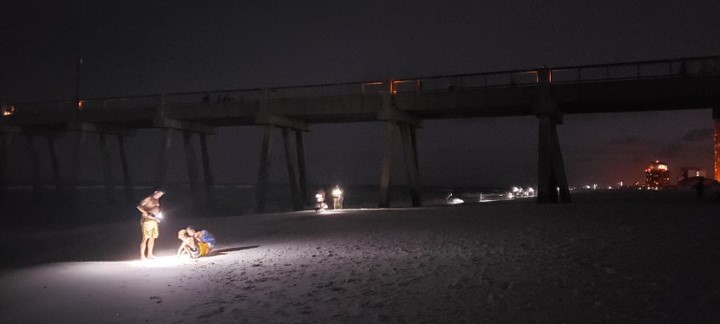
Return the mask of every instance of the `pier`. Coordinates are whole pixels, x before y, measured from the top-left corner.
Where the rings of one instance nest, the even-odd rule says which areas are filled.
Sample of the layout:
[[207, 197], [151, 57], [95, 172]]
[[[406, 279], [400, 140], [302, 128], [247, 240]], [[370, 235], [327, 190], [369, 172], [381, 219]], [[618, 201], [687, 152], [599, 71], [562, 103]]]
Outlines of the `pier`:
[[[417, 155], [419, 145], [416, 134], [428, 119], [481, 118], [516, 116], [536, 116], [538, 120], [538, 203], [570, 203], [571, 199], [557, 127], [563, 125], [563, 115], [576, 114], [670, 110], [712, 109], [715, 131], [714, 179], [720, 180], [720, 56], [687, 58], [611, 64], [540, 68], [467, 74], [269, 88], [215, 90], [122, 97], [80, 98], [65, 101], [14, 103], [3, 102], [0, 120], [0, 190], [5, 190], [8, 158], [7, 149], [15, 136], [27, 136], [34, 175], [38, 174], [40, 154], [32, 145], [37, 138], [47, 140], [57, 194], [72, 196], [82, 164], [81, 148], [90, 134], [99, 135], [102, 157], [104, 184], [111, 200], [114, 184], [113, 163], [120, 162], [126, 199], [132, 200], [132, 176], [127, 161], [127, 149], [123, 140], [139, 129], [158, 129], [158, 158], [154, 180], [157, 187], [164, 187], [173, 132], [182, 132], [189, 178], [194, 199], [199, 202], [212, 196], [213, 179], [207, 142], [216, 127], [264, 126], [256, 190], [256, 212], [264, 212], [272, 161], [273, 132], [281, 131], [294, 209], [299, 210], [309, 204], [308, 183], [305, 168], [304, 134], [316, 123], [376, 122], [384, 124], [384, 142], [378, 207], [390, 207], [389, 191], [394, 152], [399, 148], [402, 152], [413, 206], [421, 206], [420, 171]], [[76, 138], [70, 161], [60, 161], [54, 139], [70, 134]], [[120, 161], [113, 161], [109, 143], [118, 140]], [[70, 163], [69, 174], [61, 174], [61, 163]], [[33, 176], [32, 185], [38, 190], [40, 180]]]

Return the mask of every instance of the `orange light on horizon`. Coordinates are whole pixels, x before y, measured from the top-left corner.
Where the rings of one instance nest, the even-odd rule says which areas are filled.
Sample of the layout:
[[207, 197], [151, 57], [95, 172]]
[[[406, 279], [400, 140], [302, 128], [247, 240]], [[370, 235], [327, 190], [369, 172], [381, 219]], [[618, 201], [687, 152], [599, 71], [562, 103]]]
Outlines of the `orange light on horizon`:
[[669, 170], [668, 165], [668, 164], [663, 162], [657, 161], [651, 163], [646, 167], [646, 171], [653, 170]]

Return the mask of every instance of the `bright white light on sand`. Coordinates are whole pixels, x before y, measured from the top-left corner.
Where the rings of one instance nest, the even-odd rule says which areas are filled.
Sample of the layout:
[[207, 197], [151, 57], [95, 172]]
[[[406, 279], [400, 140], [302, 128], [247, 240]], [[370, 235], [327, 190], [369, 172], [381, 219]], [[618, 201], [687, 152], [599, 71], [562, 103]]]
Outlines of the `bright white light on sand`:
[[347, 212], [349, 210], [333, 209], [326, 209], [319, 213], [318, 214], [324, 215], [343, 214]]
[[448, 204], [453, 205], [459, 204], [463, 204], [464, 202], [464, 200], [456, 197], [452, 197], [452, 198], [448, 200]]
[[166, 267], [172, 267], [184, 264], [189, 260], [183, 258], [179, 258], [176, 256], [168, 256], [166, 257], [157, 257], [153, 259], [139, 260], [128, 261], [128, 264], [139, 267], [159, 268]]

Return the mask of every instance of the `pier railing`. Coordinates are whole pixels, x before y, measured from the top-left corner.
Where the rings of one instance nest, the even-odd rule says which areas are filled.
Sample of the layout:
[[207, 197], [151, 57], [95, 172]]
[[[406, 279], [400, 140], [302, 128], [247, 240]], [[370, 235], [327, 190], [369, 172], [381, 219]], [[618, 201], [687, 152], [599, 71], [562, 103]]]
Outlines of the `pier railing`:
[[149, 95], [89, 98], [82, 98], [79, 105], [73, 100], [4, 104], [4, 109], [12, 107], [13, 112], [21, 112], [25, 110], [36, 112], [61, 109], [100, 110], [140, 108], [162, 104], [184, 105], [213, 104], [230, 104], [240, 102], [272, 99], [359, 95], [374, 95], [391, 92], [412, 92], [419, 93], [457, 91], [480, 88], [526, 86], [535, 86], [540, 81], [538, 76], [542, 70], [550, 72], [552, 84], [598, 82], [666, 78], [675, 78], [691, 76], [720, 74], [720, 56], [701, 57], [591, 65], [552, 67], [540, 67], [533, 69], [514, 70], [464, 74], [402, 78], [390, 80], [321, 84], [294, 86], [183, 92]]

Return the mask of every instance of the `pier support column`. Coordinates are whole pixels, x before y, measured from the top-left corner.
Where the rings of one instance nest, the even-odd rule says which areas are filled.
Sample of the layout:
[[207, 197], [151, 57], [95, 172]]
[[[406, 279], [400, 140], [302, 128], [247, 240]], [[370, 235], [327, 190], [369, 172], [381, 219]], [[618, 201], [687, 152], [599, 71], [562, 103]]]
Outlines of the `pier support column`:
[[394, 150], [393, 146], [397, 130], [397, 123], [394, 121], [385, 121], [384, 144], [383, 162], [381, 171], [380, 190], [380, 195], [379, 208], [390, 208], [389, 187], [391, 182], [392, 162]]
[[417, 131], [417, 127], [412, 126], [408, 125], [410, 132], [412, 145], [414, 153], [415, 168], [417, 173], [417, 178], [419, 179], [420, 178], [419, 171], [418, 152]]
[[537, 203], [567, 203], [571, 202], [559, 141], [557, 134], [556, 126], [558, 123], [556, 116], [548, 115], [539, 115], [539, 122], [538, 166], [538, 190]]
[[256, 186], [256, 213], [263, 213], [265, 210], [265, 205], [267, 192], [269, 181], [269, 171], [271, 164], [272, 135], [274, 126], [270, 125], [266, 125], [265, 128], [261, 151], [260, 162], [257, 185]]
[[556, 100], [554, 100], [551, 86], [552, 80], [552, 70], [548, 68], [537, 70], [538, 79], [537, 98], [534, 108], [539, 120], [538, 166], [538, 186], [537, 203], [570, 203], [571, 201], [562, 155], [559, 140], [557, 133], [557, 125], [562, 123], [562, 113]]
[[[265, 125], [265, 132], [261, 154], [261, 160], [256, 191], [256, 209], [259, 214], [265, 210], [265, 205], [271, 160], [271, 155], [272, 133], [274, 127], [281, 128], [285, 149], [285, 153], [288, 170], [289, 182], [293, 203], [294, 210], [302, 210], [304, 207], [305, 195], [306, 189], [302, 189], [307, 185], [301, 185], [305, 178], [305, 168], [303, 147], [301, 131], [309, 131], [309, 125], [303, 120], [298, 119], [279, 114], [273, 112], [277, 107], [270, 106], [267, 101], [261, 101], [259, 110], [256, 116], [255, 123], [259, 125]], [[293, 130], [298, 132], [295, 137], [296, 142], [293, 145], [291, 134]]]
[[303, 134], [301, 130], [296, 130], [297, 159], [298, 163], [298, 170], [300, 189], [302, 197], [302, 201], [305, 203], [309, 203], [308, 187], [306, 174], [306, 170], [305, 155]]
[[53, 136], [48, 136], [48, 146], [51, 163], [56, 194], [57, 197], [62, 199], [65, 195], [64, 188], [64, 183], [61, 172], [59, 162], [56, 144]]
[[104, 184], [106, 191], [106, 198], [108, 202], [115, 202], [114, 192], [114, 188], [115, 184], [114, 181], [112, 159], [112, 155], [109, 142], [106, 133], [99, 133], [99, 137], [100, 141], [102, 156], [102, 164], [103, 170]]
[[37, 151], [35, 147], [35, 136], [28, 133], [27, 138], [29, 153], [31, 171], [31, 175], [33, 191], [36, 197], [40, 197], [41, 193], [40, 164], [40, 159], [38, 155]]
[[87, 132], [83, 131], [77, 131], [76, 134], [76, 140], [71, 161], [70, 169], [69, 184], [69, 188], [68, 188], [71, 199], [74, 198], [75, 193], [78, 182], [79, 174], [82, 164], [81, 154], [87, 137]]
[[157, 106], [153, 120], [153, 126], [163, 130], [163, 141], [156, 172], [156, 187], [164, 187], [166, 183], [167, 168], [169, 161], [172, 136], [172, 131], [177, 130], [182, 131], [186, 156], [186, 161], [194, 206], [198, 207], [201, 200], [201, 190], [199, 186], [199, 173], [197, 167], [197, 155], [195, 149], [192, 144], [192, 133], [211, 133], [212, 129], [206, 125], [189, 121], [168, 118], [166, 114], [166, 106], [165, 95], [161, 94], [159, 98], [159, 105]]
[[289, 183], [290, 185], [294, 208], [296, 210], [303, 210], [303, 197], [301, 197], [301, 192], [298, 178], [295, 167], [295, 164], [297, 160], [296, 154], [297, 150], [293, 145], [292, 140], [289, 134], [291, 130], [287, 128], [282, 128], [282, 132], [285, 150], [286, 159], [288, 171]]
[[189, 131], [183, 131], [183, 136], [186, 160], [186, 164], [188, 172], [188, 177], [190, 184], [191, 192], [193, 199], [194, 205], [199, 207], [200, 203], [199, 176], [197, 162], [197, 157], [195, 148], [192, 142], [193, 133]]
[[130, 176], [126, 153], [126, 149], [125, 145], [124, 136], [120, 135], [118, 138], [120, 161], [122, 170], [124, 187], [125, 197], [126, 202], [130, 203], [134, 202], [133, 188]]
[[409, 125], [400, 123], [399, 125], [400, 129], [404, 156], [407, 171], [408, 181], [411, 193], [411, 198], [413, 207], [421, 207], [420, 190], [418, 171], [417, 150], [413, 127]]
[[395, 100], [395, 81], [389, 80], [387, 84], [389, 91], [382, 96], [382, 105], [378, 115], [378, 120], [385, 122], [384, 150], [380, 186], [380, 199], [379, 206], [382, 208], [390, 207], [390, 188], [392, 168], [392, 161], [394, 153], [394, 144], [396, 133], [400, 131], [401, 142], [408, 178], [408, 185], [410, 189], [412, 204], [414, 206], [421, 206], [419, 177], [417, 150], [416, 128], [421, 127], [422, 120], [406, 111], [411, 109], [401, 110]]
[[713, 116], [714, 130], [714, 178], [716, 181], [720, 181], [720, 107], [715, 107], [712, 111]]
[[207, 144], [206, 134], [202, 133], [200, 135], [201, 152], [203, 167], [203, 173], [205, 185], [205, 199], [209, 202], [207, 203], [212, 203], [213, 199], [214, 180], [213, 176], [211, 172], [209, 155], [208, 151]]
[[6, 176], [9, 147], [12, 140], [12, 133], [4, 132], [0, 132], [0, 203], [4, 199], [7, 189]]
[[164, 188], [166, 181], [167, 168], [170, 156], [170, 150], [172, 142], [172, 128], [162, 128], [163, 136], [161, 146], [160, 153], [158, 157], [158, 162], [156, 170], [156, 175], [155, 184], [156, 188]]

